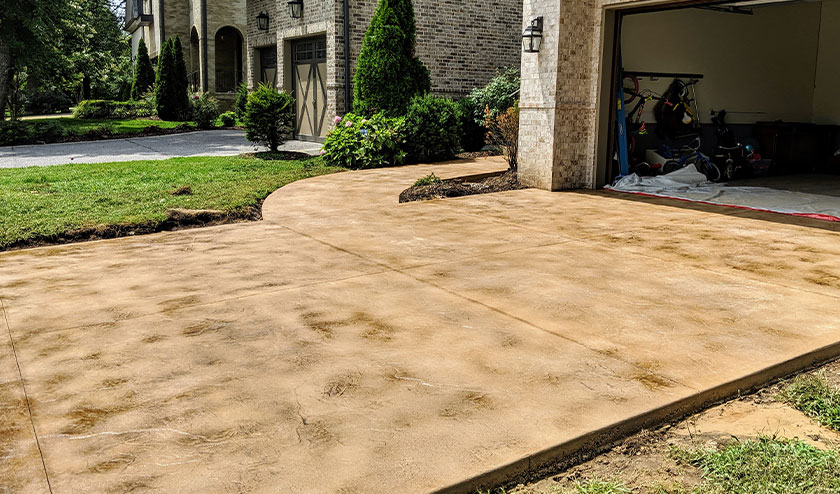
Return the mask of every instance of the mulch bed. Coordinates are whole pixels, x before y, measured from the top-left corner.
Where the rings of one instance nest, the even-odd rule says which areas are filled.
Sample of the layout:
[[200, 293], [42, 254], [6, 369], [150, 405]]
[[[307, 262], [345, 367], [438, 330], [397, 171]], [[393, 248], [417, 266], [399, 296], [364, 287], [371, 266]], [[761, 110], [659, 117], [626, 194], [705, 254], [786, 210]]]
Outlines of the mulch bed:
[[458, 158], [470, 160], [478, 158], [490, 157], [495, 156], [501, 156], [502, 154], [500, 149], [490, 149], [474, 152], [464, 152], [457, 155]]
[[441, 182], [428, 185], [416, 186], [411, 187], [402, 192], [399, 197], [399, 203], [456, 197], [523, 189], [527, 188], [518, 182], [516, 171], [509, 171], [493, 174], [442, 180]]

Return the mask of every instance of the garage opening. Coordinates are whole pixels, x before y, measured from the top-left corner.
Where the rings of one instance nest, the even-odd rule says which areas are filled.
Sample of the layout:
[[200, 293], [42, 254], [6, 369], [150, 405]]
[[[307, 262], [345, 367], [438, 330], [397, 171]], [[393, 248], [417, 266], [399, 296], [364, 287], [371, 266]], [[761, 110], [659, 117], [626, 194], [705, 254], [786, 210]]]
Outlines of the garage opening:
[[631, 11], [618, 15], [613, 92], [615, 96], [611, 120], [613, 129], [607, 154], [612, 161], [607, 171], [608, 189], [822, 218], [840, 222], [840, 0], [781, 2], [755, 1], [707, 4], [655, 10]]

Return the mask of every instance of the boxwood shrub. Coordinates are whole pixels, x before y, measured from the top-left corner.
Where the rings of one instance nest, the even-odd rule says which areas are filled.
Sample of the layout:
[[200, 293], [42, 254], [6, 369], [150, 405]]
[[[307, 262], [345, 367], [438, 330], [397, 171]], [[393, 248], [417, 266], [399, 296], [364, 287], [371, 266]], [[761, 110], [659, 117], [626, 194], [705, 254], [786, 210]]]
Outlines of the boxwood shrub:
[[192, 116], [198, 128], [204, 130], [214, 128], [220, 113], [218, 100], [207, 93], [195, 94], [192, 101]]
[[261, 83], [257, 90], [249, 94], [243, 119], [243, 123], [246, 131], [246, 137], [249, 141], [261, 143], [269, 147], [272, 152], [277, 152], [280, 145], [293, 135], [294, 127], [294, 98], [286, 92], [281, 92], [272, 87]]
[[126, 119], [156, 116], [154, 105], [150, 100], [125, 101], [123, 102], [108, 100], [84, 100], [77, 105], [73, 113], [76, 118], [81, 119]]
[[426, 94], [427, 95], [414, 97], [409, 104], [405, 120], [406, 137], [405, 142], [405, 148], [410, 162], [428, 162], [451, 158], [456, 153], [460, 146], [461, 136], [461, 126], [459, 106], [456, 102], [447, 98]]
[[332, 166], [339, 166], [352, 169], [373, 168], [401, 165], [405, 163], [406, 153], [403, 149], [405, 126], [405, 117], [390, 118], [381, 112], [368, 118], [351, 113], [342, 118], [336, 117], [336, 126], [327, 136], [322, 153], [325, 162]]

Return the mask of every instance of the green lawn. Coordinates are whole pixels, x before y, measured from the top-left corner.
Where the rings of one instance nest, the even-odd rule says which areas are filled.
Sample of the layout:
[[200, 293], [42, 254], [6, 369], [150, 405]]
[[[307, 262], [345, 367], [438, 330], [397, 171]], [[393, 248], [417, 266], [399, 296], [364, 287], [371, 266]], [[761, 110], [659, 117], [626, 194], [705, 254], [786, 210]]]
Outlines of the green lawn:
[[694, 491], [711, 494], [751, 494], [755, 493], [778, 494], [811, 494], [840, 492], [840, 455], [833, 451], [823, 451], [799, 441], [763, 437], [757, 440], [733, 441], [720, 450], [703, 449], [685, 454], [683, 458], [702, 469], [705, 485]]
[[798, 376], [784, 386], [778, 398], [816, 420], [824, 426], [840, 431], [840, 389], [833, 386], [821, 375], [805, 374]]
[[[73, 230], [108, 225], [139, 225], [163, 222], [168, 208], [211, 209], [234, 211], [255, 205], [279, 187], [306, 177], [335, 172], [342, 169], [326, 166], [320, 158], [291, 161], [266, 159], [253, 157], [209, 157], [179, 158], [162, 161], [142, 161], [101, 164], [74, 164], [42, 168], [0, 169], [0, 250], [41, 240]], [[188, 186], [192, 193], [187, 195], [173, 195], [174, 190]]]

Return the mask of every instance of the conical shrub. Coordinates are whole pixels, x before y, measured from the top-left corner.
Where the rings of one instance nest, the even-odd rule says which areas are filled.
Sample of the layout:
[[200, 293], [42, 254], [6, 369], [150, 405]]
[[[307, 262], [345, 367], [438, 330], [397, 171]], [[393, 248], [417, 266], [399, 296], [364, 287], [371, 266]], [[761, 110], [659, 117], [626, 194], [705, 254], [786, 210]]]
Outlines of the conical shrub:
[[155, 72], [148, 54], [148, 50], [144, 40], [142, 38], [139, 42], [134, 77], [131, 88], [131, 99], [137, 100], [141, 99], [145, 93], [152, 89], [155, 83]]
[[404, 114], [410, 101], [414, 96], [428, 92], [430, 88], [429, 72], [419, 59], [414, 56], [416, 29], [412, 0], [380, 0], [366, 33], [358, 60], [354, 81], [354, 112], [369, 115], [382, 111], [391, 116], [398, 116]]

